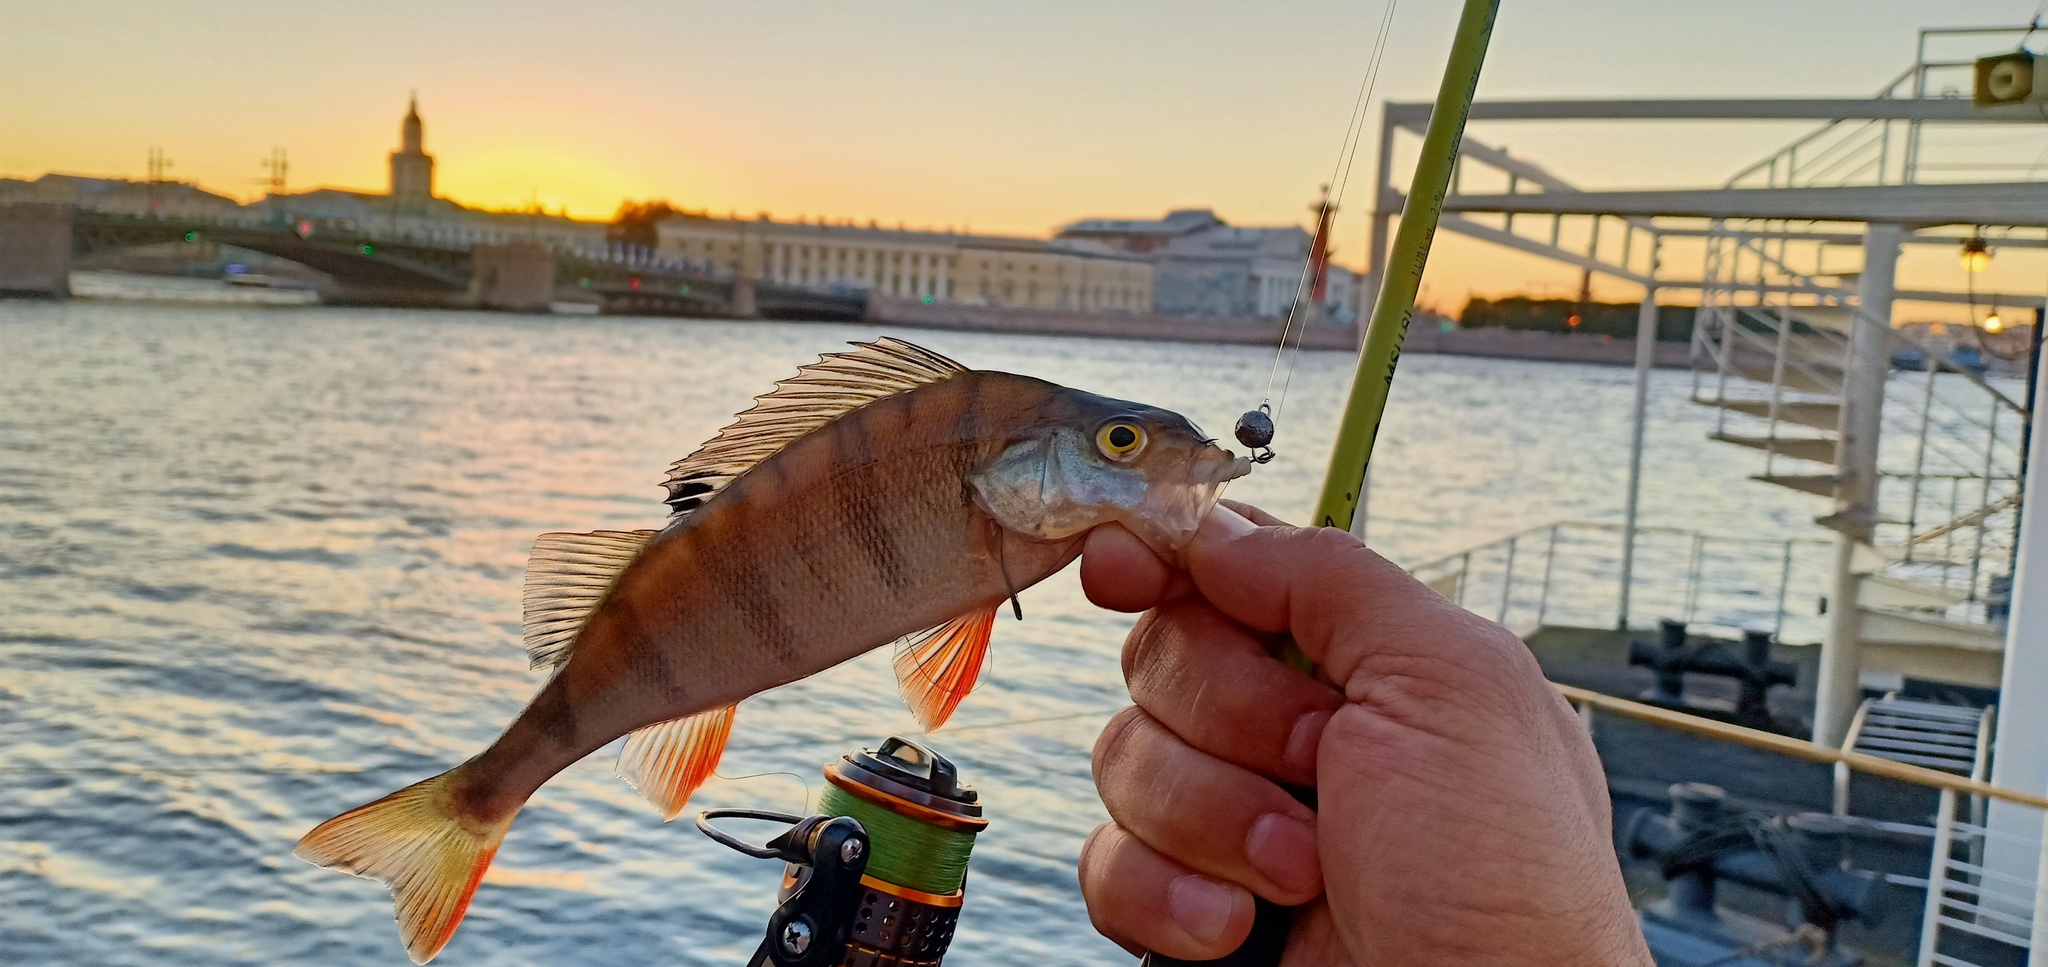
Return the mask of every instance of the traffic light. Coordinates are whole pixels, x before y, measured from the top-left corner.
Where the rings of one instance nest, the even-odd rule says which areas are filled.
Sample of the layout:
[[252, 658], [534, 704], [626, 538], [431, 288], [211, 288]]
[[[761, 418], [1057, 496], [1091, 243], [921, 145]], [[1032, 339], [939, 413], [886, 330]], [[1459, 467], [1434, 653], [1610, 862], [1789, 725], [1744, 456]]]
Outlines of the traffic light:
[[375, 256], [375, 245], [369, 243], [365, 243], [360, 246], [360, 252], [365, 256]]
[[183, 240], [189, 243], [198, 241], [200, 237], [198, 230], [189, 230], [184, 233]]

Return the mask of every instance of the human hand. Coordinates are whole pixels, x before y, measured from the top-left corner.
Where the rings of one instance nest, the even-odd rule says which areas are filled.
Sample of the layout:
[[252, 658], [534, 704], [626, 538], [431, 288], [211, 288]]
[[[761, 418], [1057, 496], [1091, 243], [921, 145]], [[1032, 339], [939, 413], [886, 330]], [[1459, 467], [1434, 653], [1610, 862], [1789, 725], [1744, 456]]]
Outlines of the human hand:
[[[1099, 527], [1088, 537], [1080, 576], [1091, 601], [1113, 610], [1147, 611], [1127, 639], [1123, 666], [1136, 706], [1111, 719], [1095, 749], [1095, 778], [1111, 819], [1083, 847], [1079, 877], [1096, 929], [1127, 948], [1185, 959], [1213, 959], [1236, 949], [1251, 928], [1255, 895], [1298, 907], [1283, 965], [1650, 964], [1611, 846], [1610, 813], [1600, 762], [1570, 706], [1550, 687], [1525, 645], [1505, 629], [1452, 605], [1341, 530], [1292, 528], [1246, 505], [1231, 504], [1214, 511], [1177, 562], [1166, 563], [1120, 527]], [[1287, 632], [1333, 685], [1291, 669], [1268, 653], [1269, 640]], [[1281, 784], [1316, 786], [1317, 809], [1295, 802]]]

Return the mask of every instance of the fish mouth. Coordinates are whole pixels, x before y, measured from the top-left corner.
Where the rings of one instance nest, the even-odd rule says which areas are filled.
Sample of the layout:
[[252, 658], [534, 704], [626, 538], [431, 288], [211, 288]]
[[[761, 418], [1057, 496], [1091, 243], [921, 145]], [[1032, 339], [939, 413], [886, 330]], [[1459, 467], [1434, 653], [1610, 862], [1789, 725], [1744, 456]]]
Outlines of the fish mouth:
[[1254, 464], [1248, 457], [1237, 456], [1230, 450], [1208, 444], [1196, 455], [1192, 475], [1196, 484], [1216, 486], [1249, 474]]
[[1175, 552], [1192, 541], [1202, 521], [1214, 507], [1226, 483], [1250, 473], [1252, 462], [1225, 449], [1207, 443], [1188, 462], [1186, 481], [1180, 485], [1151, 487], [1134, 520], [1126, 521], [1128, 528], [1157, 553]]

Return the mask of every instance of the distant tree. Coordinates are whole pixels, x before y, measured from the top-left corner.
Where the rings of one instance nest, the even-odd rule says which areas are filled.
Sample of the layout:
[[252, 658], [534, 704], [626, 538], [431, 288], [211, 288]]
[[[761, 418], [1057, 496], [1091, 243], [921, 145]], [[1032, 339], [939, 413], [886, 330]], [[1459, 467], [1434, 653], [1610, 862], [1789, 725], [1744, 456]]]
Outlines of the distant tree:
[[642, 202], [624, 201], [606, 231], [609, 239], [630, 244], [653, 247], [658, 244], [657, 226], [660, 221], [682, 213], [665, 199]]
[[[1591, 334], [1633, 339], [1637, 325], [1638, 303], [1589, 303], [1577, 326], [1571, 325], [1571, 319], [1581, 306], [1575, 299], [1533, 299], [1522, 295], [1491, 300], [1476, 297], [1469, 300], [1460, 315], [1459, 326], [1464, 329], [1497, 328], [1525, 331]], [[1659, 306], [1657, 335], [1658, 341], [1681, 342], [1689, 341], [1695, 309], [1689, 306]]]

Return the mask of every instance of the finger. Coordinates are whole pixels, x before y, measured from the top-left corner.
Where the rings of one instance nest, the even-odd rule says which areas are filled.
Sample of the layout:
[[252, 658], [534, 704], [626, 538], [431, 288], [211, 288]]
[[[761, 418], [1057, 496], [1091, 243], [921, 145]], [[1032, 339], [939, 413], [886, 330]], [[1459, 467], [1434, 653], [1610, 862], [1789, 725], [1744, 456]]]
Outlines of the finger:
[[[1443, 685], [1499, 676], [1500, 670], [1512, 668], [1515, 681], [1541, 682], [1541, 674], [1527, 648], [1507, 630], [1455, 606], [1343, 531], [1333, 528], [1260, 527], [1226, 508], [1210, 514], [1182, 555], [1196, 588], [1224, 614], [1256, 630], [1290, 633], [1303, 652], [1348, 691], [1372, 679], [1400, 685]], [[1368, 661], [1379, 676], [1356, 675]]]
[[1224, 498], [1220, 504], [1260, 526], [1288, 526], [1286, 522], [1252, 504]]
[[1341, 692], [1285, 665], [1268, 651], [1267, 637], [1249, 630], [1198, 598], [1185, 598], [1165, 605], [1141, 618], [1128, 637], [1123, 658], [1124, 673], [1135, 703], [1196, 750], [1280, 781], [1300, 785], [1314, 785], [1317, 749], [1324, 725], [1343, 700]]
[[1098, 790], [1113, 820], [1156, 851], [1204, 875], [1244, 886], [1259, 895], [1284, 905], [1306, 902], [1322, 890], [1315, 832], [1315, 813], [1270, 780], [1188, 746], [1142, 709], [1132, 708], [1111, 719], [1095, 748], [1094, 769]]
[[1192, 587], [1184, 572], [1163, 560], [1142, 541], [1120, 525], [1112, 523], [1094, 528], [1086, 538], [1081, 567], [1081, 580], [1085, 592], [1092, 602], [1107, 609], [1128, 612], [1143, 611], [1171, 598], [1187, 593]]
[[1178, 959], [1210, 960], [1234, 951], [1250, 932], [1254, 914], [1253, 896], [1241, 887], [1206, 878], [1156, 852], [1112, 822], [1097, 828], [1084, 845], [1079, 864], [1080, 885], [1094, 926], [1101, 934], [1133, 951], [1150, 950]]

